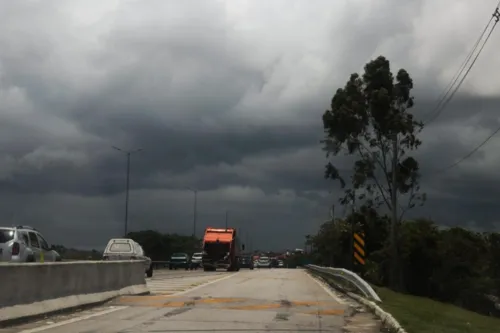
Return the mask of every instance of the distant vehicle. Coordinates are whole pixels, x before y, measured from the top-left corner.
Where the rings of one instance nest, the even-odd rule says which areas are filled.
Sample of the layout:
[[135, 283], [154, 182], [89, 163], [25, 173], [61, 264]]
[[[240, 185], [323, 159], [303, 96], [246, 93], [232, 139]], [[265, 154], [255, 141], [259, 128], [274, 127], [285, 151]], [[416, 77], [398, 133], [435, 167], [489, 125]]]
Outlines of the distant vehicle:
[[274, 268], [278, 268], [278, 260], [276, 258], [272, 258], [271, 261], [271, 267]]
[[34, 228], [27, 226], [17, 226], [15, 227], [0, 227], [0, 262], [13, 262], [17, 263], [32, 262], [54, 262], [62, 260], [58, 252], [52, 249], [39, 231]]
[[191, 264], [190, 268], [195, 270], [201, 267], [202, 261], [202, 253], [200, 252], [198, 253], [194, 253], [191, 258]]
[[244, 256], [240, 257], [240, 268], [248, 268], [251, 270], [255, 269], [254, 268], [254, 261], [253, 261], [251, 256]]
[[282, 260], [278, 260], [278, 268], [284, 268], [285, 264], [284, 266], [284, 261]]
[[[206, 227], [205, 234], [203, 240], [203, 247], [202, 264], [204, 271], [214, 271], [218, 268], [222, 268], [228, 271], [238, 271], [240, 267], [239, 262], [240, 245], [237, 235], [236, 229], [232, 228], [218, 228]], [[240, 249], [244, 250], [244, 245], [242, 245]]]
[[175, 270], [179, 268], [183, 268], [187, 271], [190, 267], [190, 259], [188, 254], [186, 253], [173, 253], [171, 257], [169, 263], [169, 269], [171, 270]]
[[271, 262], [269, 258], [270, 257], [265, 256], [261, 256], [257, 261], [257, 265], [255, 265], [259, 268], [271, 268]]
[[110, 240], [107, 245], [103, 253], [103, 260], [139, 260], [144, 261], [144, 265], [145, 273], [147, 277], [153, 277], [153, 266], [151, 258], [145, 255], [142, 246], [133, 240], [126, 238], [116, 238]]

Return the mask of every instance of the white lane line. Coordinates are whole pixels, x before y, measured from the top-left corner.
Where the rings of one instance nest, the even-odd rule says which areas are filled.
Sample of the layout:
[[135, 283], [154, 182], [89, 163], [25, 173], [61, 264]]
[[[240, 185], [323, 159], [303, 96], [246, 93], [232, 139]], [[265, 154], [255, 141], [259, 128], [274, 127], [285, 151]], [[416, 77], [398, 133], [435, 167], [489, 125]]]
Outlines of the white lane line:
[[73, 323], [104, 315], [127, 308], [129, 306], [115, 306], [106, 310], [91, 314], [75, 318], [70, 319], [63, 321], [31, 329], [23, 330], [18, 333], [32, 333], [45, 331], [51, 329]]
[[204, 284], [202, 284], [191, 289], [190, 289], [176, 293], [170, 295], [173, 295], [171, 296], [175, 295], [175, 296], [184, 294], [201, 288], [212, 284], [220, 281], [228, 279], [238, 274], [239, 272], [226, 276], [224, 276], [221, 278], [216, 279]]
[[348, 304], [337, 295], [326, 285], [310, 274], [309, 274], [305, 272], [303, 273], [305, 274], [315, 282], [327, 293], [334, 299], [341, 304]]

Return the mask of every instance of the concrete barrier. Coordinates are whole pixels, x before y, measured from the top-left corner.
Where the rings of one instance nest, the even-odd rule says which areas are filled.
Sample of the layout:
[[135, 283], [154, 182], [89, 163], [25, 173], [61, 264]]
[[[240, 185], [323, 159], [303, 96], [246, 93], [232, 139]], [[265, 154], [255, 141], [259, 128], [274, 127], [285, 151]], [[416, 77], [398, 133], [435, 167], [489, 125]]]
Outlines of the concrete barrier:
[[149, 293], [145, 279], [144, 264], [140, 261], [80, 261], [77, 262], [35, 263], [19, 264], [5, 263], [0, 265], [0, 322], [16, 320], [27, 317], [31, 317], [81, 306], [104, 302], [119, 295], [145, 294]]

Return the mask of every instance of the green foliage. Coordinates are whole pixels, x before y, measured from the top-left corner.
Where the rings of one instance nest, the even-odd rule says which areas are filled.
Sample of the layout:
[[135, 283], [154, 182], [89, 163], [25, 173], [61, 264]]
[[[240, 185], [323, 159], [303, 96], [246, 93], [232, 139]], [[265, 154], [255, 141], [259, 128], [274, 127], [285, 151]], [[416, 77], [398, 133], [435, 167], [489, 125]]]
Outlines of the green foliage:
[[[377, 207], [383, 204], [389, 209], [399, 209], [399, 207], [392, 207], [391, 194], [393, 190], [400, 195], [407, 195], [408, 203], [401, 213], [413, 207], [418, 203], [422, 204], [425, 199], [425, 194], [419, 194], [419, 163], [412, 157], [406, 155], [411, 151], [417, 149], [421, 143], [417, 136], [424, 124], [415, 120], [409, 110], [414, 106], [414, 99], [411, 95], [413, 82], [408, 72], [401, 68], [394, 77], [391, 72], [389, 61], [381, 56], [365, 65], [363, 76], [353, 73], [343, 88], [338, 89], [332, 99], [330, 110], [325, 111], [323, 118], [325, 138], [322, 142], [328, 157], [338, 155], [342, 152], [357, 157], [353, 164], [350, 184], [340, 201], [344, 205], [360, 200], [367, 206]], [[347, 183], [340, 171], [331, 161], [326, 164], [325, 177], [339, 181], [344, 189]], [[392, 172], [396, 172], [397, 184], [392, 186]], [[392, 167], [392, 158], [395, 158], [396, 171]]]
[[[500, 233], [479, 233], [456, 227], [440, 230], [433, 221], [422, 219], [400, 222], [397, 244], [402, 266], [400, 271], [403, 289], [407, 293], [457, 305], [482, 314], [500, 316], [500, 310], [496, 309], [491, 299], [500, 295], [500, 265], [498, 259], [500, 255]], [[311, 237], [312, 256], [318, 265], [331, 265], [350, 269], [352, 252], [350, 246], [351, 231], [348, 220], [357, 220], [357, 228], [365, 232], [365, 240], [366, 262], [364, 266], [356, 266], [355, 270], [366, 280], [378, 286], [389, 286], [388, 239], [390, 224], [387, 216], [379, 216], [373, 211], [368, 219], [360, 213], [353, 214], [344, 220], [338, 219], [333, 222], [327, 222], [322, 225], [317, 235]]]
[[58, 252], [63, 260], [102, 260], [102, 252], [94, 249], [92, 250], [83, 250], [72, 248], [67, 248], [62, 245], [52, 245], [50, 248]]

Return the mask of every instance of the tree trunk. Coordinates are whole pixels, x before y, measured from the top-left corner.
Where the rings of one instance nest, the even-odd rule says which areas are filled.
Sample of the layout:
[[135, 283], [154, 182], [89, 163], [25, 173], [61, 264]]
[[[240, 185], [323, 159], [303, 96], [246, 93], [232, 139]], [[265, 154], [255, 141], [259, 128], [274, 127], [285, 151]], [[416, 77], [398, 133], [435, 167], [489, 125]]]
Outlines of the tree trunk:
[[391, 200], [391, 205], [392, 211], [391, 217], [390, 240], [390, 285], [392, 289], [399, 290], [399, 278], [398, 269], [399, 263], [398, 259], [397, 236], [398, 211], [397, 182], [398, 153], [398, 140], [397, 135], [395, 135], [392, 142], [393, 147], [392, 170]]

